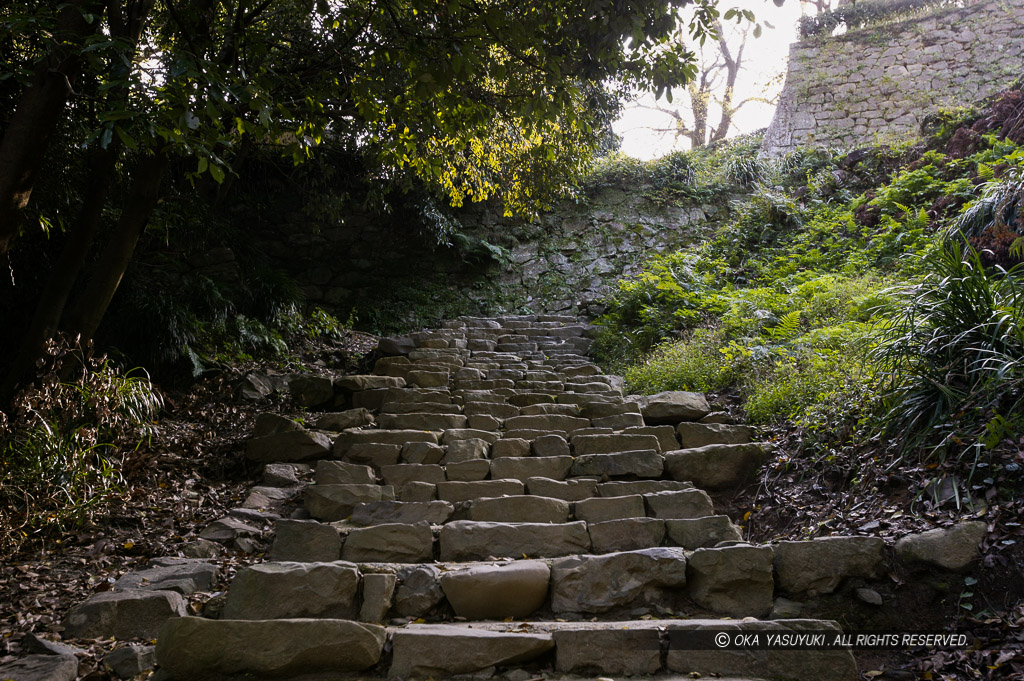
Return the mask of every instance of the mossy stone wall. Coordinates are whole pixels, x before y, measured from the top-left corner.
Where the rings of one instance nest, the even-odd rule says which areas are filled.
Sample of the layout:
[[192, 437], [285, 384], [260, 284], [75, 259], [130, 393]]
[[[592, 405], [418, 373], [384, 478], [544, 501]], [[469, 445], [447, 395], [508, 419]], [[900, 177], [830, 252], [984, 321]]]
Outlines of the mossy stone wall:
[[299, 210], [254, 235], [274, 264], [286, 270], [300, 286], [308, 304], [320, 306], [346, 320], [351, 315], [358, 327], [385, 331], [427, 326], [459, 314], [495, 314], [522, 311], [572, 313], [591, 317], [601, 311], [600, 301], [623, 275], [634, 273], [648, 256], [692, 243], [705, 234], [708, 222], [725, 209], [710, 205], [684, 204], [663, 205], [619, 187], [604, 187], [582, 200], [564, 202], [532, 222], [504, 217], [497, 207], [488, 205], [468, 207], [458, 215], [461, 236], [449, 246], [385, 216], [353, 213], [337, 224], [315, 224]]

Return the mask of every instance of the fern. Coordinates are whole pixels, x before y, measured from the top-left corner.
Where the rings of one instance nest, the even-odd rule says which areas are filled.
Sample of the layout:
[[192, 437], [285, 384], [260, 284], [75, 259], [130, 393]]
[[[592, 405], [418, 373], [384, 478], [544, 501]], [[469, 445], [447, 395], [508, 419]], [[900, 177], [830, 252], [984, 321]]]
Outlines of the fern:
[[775, 342], [784, 342], [790, 340], [800, 334], [801, 330], [801, 310], [792, 310], [780, 318], [779, 322], [773, 327], [767, 329], [769, 335]]

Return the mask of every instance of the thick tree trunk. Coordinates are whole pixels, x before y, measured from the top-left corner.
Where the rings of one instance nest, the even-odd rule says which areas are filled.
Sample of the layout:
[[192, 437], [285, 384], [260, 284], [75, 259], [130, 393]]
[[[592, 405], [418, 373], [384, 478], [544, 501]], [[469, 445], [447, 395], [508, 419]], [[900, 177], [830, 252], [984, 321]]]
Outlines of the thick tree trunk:
[[80, 64], [78, 49], [87, 37], [95, 31], [100, 22], [96, 13], [91, 24], [84, 18], [83, 12], [102, 12], [102, 4], [92, 0], [72, 0], [59, 12], [55, 34], [60, 44], [37, 65], [32, 83], [23, 93], [0, 142], [0, 256], [8, 252], [20, 229], [21, 215], [29, 200], [46, 150], [61, 118]]
[[104, 206], [114, 181], [120, 146], [116, 140], [106, 149], [97, 150], [90, 164], [90, 173], [84, 201], [72, 226], [67, 240], [47, 280], [47, 284], [37, 302], [33, 318], [22, 338], [19, 350], [0, 389], [0, 402], [5, 402], [14, 396], [20, 384], [30, 376], [36, 361], [41, 355], [46, 343], [56, 332], [66, 305], [85, 263], [92, 242], [98, 230]]
[[132, 187], [123, 211], [96, 265], [88, 285], [66, 317], [64, 328], [71, 335], [78, 335], [83, 343], [92, 339], [112, 299], [131, 260], [138, 241], [148, 222], [159, 197], [160, 186], [170, 160], [166, 154], [161, 153], [141, 160], [134, 173]]

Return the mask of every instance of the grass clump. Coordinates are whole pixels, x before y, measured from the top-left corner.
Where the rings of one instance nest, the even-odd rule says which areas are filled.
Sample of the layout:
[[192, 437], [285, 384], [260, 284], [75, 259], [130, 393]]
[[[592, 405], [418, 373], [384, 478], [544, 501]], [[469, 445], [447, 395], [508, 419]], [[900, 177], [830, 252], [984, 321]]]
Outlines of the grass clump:
[[47, 536], [70, 530], [88, 521], [104, 503], [119, 493], [132, 452], [156, 431], [156, 417], [162, 407], [163, 399], [142, 369], [126, 371], [104, 357], [94, 358], [81, 348], [68, 343], [51, 341], [39, 382], [17, 396], [9, 417], [0, 411], [0, 549], [13, 550], [30, 537]]

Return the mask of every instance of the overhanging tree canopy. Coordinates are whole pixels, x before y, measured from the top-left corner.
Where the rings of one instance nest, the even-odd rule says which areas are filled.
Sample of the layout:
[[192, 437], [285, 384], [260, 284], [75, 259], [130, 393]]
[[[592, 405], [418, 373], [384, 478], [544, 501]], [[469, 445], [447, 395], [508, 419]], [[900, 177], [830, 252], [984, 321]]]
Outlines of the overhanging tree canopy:
[[[617, 100], [609, 89], [628, 86], [662, 93], [694, 76], [694, 58], [684, 39], [703, 40], [720, 16], [713, 0], [245, 0], [48, 0], [10, 2], [0, 9], [0, 43], [10, 57], [0, 78], [0, 114], [6, 117], [0, 151], [0, 255], [7, 252], [20, 232], [31, 227], [25, 218], [45, 155], [52, 154], [55, 131], [63, 125], [64, 156], [88, 158], [92, 168], [74, 217], [65, 217], [62, 226], [70, 232], [69, 243], [28, 335], [34, 348], [59, 326], [88, 338], [95, 331], [160, 193], [164, 173], [185, 158], [194, 181], [223, 183], [238, 155], [256, 146], [276, 147], [299, 162], [327, 138], [364, 156], [380, 186], [423, 183], [455, 204], [501, 195], [508, 211], [530, 211], [582, 170], [601, 137], [601, 126]], [[98, 265], [75, 309], [64, 309], [91, 247], [99, 249]], [[118, 174], [127, 180], [128, 191], [115, 202], [107, 196]], [[100, 229], [109, 214], [118, 216], [110, 230]], [[92, 246], [96, 235], [107, 233], [106, 244]], [[685, 23], [678, 10], [692, 5]]]

